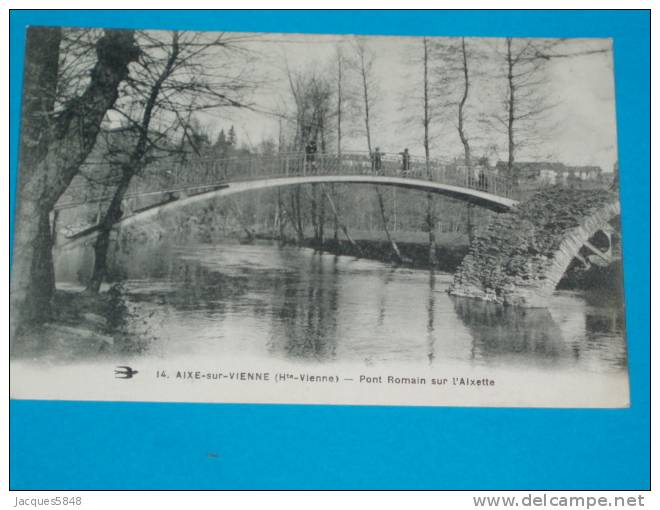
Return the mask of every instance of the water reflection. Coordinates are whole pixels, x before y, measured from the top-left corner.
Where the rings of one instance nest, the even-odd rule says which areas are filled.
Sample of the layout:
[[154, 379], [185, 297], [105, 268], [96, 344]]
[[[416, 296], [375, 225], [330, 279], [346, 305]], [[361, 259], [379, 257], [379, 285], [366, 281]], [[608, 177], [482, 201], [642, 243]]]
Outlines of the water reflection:
[[309, 257], [308, 265], [300, 271], [284, 273], [281, 284], [274, 289], [273, 298], [274, 311], [271, 322], [272, 329], [269, 336], [268, 346], [271, 353], [284, 352], [291, 358], [312, 358], [318, 360], [333, 359], [336, 353], [337, 337], [337, 320], [336, 313], [338, 302], [338, 293], [337, 284], [338, 278], [337, 257], [329, 257], [317, 253]]
[[452, 298], [457, 315], [468, 328], [473, 338], [472, 359], [487, 360], [501, 360], [505, 358], [520, 364], [556, 364], [562, 357], [566, 357], [564, 339], [560, 330], [547, 309], [527, 309], [500, 305], [461, 298]]
[[430, 364], [432, 364], [435, 358], [434, 320], [435, 314], [435, 273], [431, 270], [429, 273], [429, 294], [427, 311], [428, 309], [428, 318], [426, 332], [427, 330], [428, 352], [428, 359]]
[[[112, 278], [122, 282], [120, 294], [130, 312], [126, 315], [136, 337], [147, 336], [151, 339], [139, 356], [189, 355], [217, 359], [274, 357], [309, 363], [352, 361], [367, 364], [408, 363], [430, 365], [458, 360], [478, 365], [507, 366], [522, 370], [526, 367], [571, 368], [605, 371], [626, 369], [626, 354], [620, 301], [614, 296], [560, 291], [549, 301], [547, 309], [526, 310], [449, 297], [446, 291], [452, 276], [418, 270], [396, 269], [380, 263], [267, 244], [244, 245], [227, 243], [219, 245], [142, 245], [113, 252]], [[90, 255], [82, 251], [57, 258], [57, 277], [59, 286], [84, 283]]]

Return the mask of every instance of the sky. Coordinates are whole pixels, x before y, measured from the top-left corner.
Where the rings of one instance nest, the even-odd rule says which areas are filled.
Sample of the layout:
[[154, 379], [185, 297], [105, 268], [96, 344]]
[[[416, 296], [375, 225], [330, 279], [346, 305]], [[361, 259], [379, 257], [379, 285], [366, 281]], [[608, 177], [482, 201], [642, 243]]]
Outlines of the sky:
[[[517, 160], [557, 161], [572, 165], [597, 165], [610, 173], [617, 158], [613, 68], [610, 40], [566, 40], [559, 52], [574, 53], [596, 48], [608, 50], [600, 53], [549, 60], [538, 79], [548, 102], [554, 105], [542, 121], [535, 123], [538, 140], [533, 146], [521, 148]], [[336, 80], [334, 59], [339, 46], [344, 55], [351, 57], [353, 36], [274, 34], [254, 34], [244, 46], [252, 53], [252, 71], [261, 84], [249, 98], [257, 111], [232, 109], [205, 113], [199, 120], [213, 134], [234, 125], [240, 143], [255, 146], [264, 139], [278, 140], [279, 118], [266, 112], [283, 111], [292, 106], [286, 71], [323, 73], [331, 80]], [[373, 144], [386, 153], [397, 153], [407, 146], [412, 154], [423, 155], [421, 83], [423, 69], [419, 60], [423, 46], [420, 37], [395, 37], [365, 36], [366, 45], [373, 58], [373, 77], [378, 89], [377, 102], [373, 112]], [[466, 110], [466, 130], [472, 141], [474, 157], [487, 156], [493, 162], [507, 157], [504, 133], [483, 122], [477, 111], [502, 113], [506, 85], [503, 62], [496, 50], [503, 47], [503, 39], [466, 38], [466, 42], [481, 58], [470, 63], [472, 82]], [[454, 115], [449, 107], [444, 116], [436, 115], [432, 121], [431, 156], [443, 159], [461, 157], [463, 148], [458, 137]], [[349, 124], [345, 118], [343, 149], [367, 150], [360, 116]], [[345, 89], [358, 95], [359, 85], [357, 74], [345, 70]], [[442, 61], [437, 61], [432, 80], [447, 70]]]

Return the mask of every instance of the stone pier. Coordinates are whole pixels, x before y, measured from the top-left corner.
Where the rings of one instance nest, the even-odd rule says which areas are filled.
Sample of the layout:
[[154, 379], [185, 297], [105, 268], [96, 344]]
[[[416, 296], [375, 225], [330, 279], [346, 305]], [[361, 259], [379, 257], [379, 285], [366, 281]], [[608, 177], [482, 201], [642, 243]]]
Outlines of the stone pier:
[[554, 187], [540, 192], [508, 213], [495, 216], [489, 224], [476, 232], [468, 254], [457, 271], [449, 291], [452, 295], [473, 298], [510, 305], [530, 307], [543, 307], [573, 260], [584, 246], [598, 231], [609, 228], [609, 222], [620, 214], [618, 193], [604, 190], [576, 190]]

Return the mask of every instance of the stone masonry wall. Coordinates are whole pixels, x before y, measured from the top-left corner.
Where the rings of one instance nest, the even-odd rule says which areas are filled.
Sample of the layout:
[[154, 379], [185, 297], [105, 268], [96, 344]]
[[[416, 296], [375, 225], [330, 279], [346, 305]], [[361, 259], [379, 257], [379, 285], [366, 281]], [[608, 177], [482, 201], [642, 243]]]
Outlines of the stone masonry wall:
[[555, 288], [568, 266], [585, 242], [608, 221], [619, 213], [618, 196], [614, 192], [602, 190], [577, 190], [555, 187], [539, 192], [510, 212], [495, 216], [489, 224], [476, 232], [468, 254], [457, 271], [449, 291], [452, 295], [476, 298], [488, 301], [519, 306], [542, 307]]

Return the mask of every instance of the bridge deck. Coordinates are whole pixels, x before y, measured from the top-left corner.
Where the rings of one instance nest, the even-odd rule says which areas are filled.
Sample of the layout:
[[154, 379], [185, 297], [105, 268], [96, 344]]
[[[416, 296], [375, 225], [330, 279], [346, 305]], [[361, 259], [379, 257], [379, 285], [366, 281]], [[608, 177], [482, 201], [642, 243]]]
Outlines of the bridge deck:
[[[424, 187], [409, 181], [421, 181], [482, 192], [492, 196], [515, 199], [514, 190], [508, 179], [489, 171], [452, 164], [433, 159], [427, 163], [424, 158], [395, 156], [382, 154], [370, 158], [368, 154], [351, 152], [339, 154], [316, 154], [294, 153], [200, 160], [184, 164], [180, 163], [166, 167], [161, 164], [147, 168], [143, 174], [134, 178], [126, 194], [126, 198], [165, 193], [183, 192], [229, 184], [280, 178], [289, 179], [295, 177], [350, 177], [333, 181], [355, 182], [357, 178], [368, 177], [405, 179], [413, 188]], [[83, 204], [109, 200], [109, 192], [84, 183], [70, 188], [57, 205], [57, 209], [75, 207]], [[406, 185], [400, 181], [395, 185]], [[328, 178], [323, 182], [332, 182]]]
[[[448, 164], [435, 160], [427, 161], [419, 158], [380, 155], [372, 158], [363, 153], [325, 154], [294, 153], [197, 161], [188, 165], [175, 164], [172, 168], [152, 167], [142, 175], [135, 176], [123, 200], [160, 195], [164, 197], [141, 209], [125, 208], [125, 215], [118, 224], [125, 225], [151, 218], [162, 212], [216, 197], [265, 188], [307, 184], [344, 183], [394, 186], [439, 194], [468, 202], [500, 212], [508, 210], [516, 204], [512, 188], [507, 180], [491, 172]], [[87, 184], [70, 187], [54, 209], [59, 210], [108, 201], [111, 197], [104, 189]], [[95, 237], [98, 226], [90, 224], [72, 235], [66, 236], [65, 246]]]

